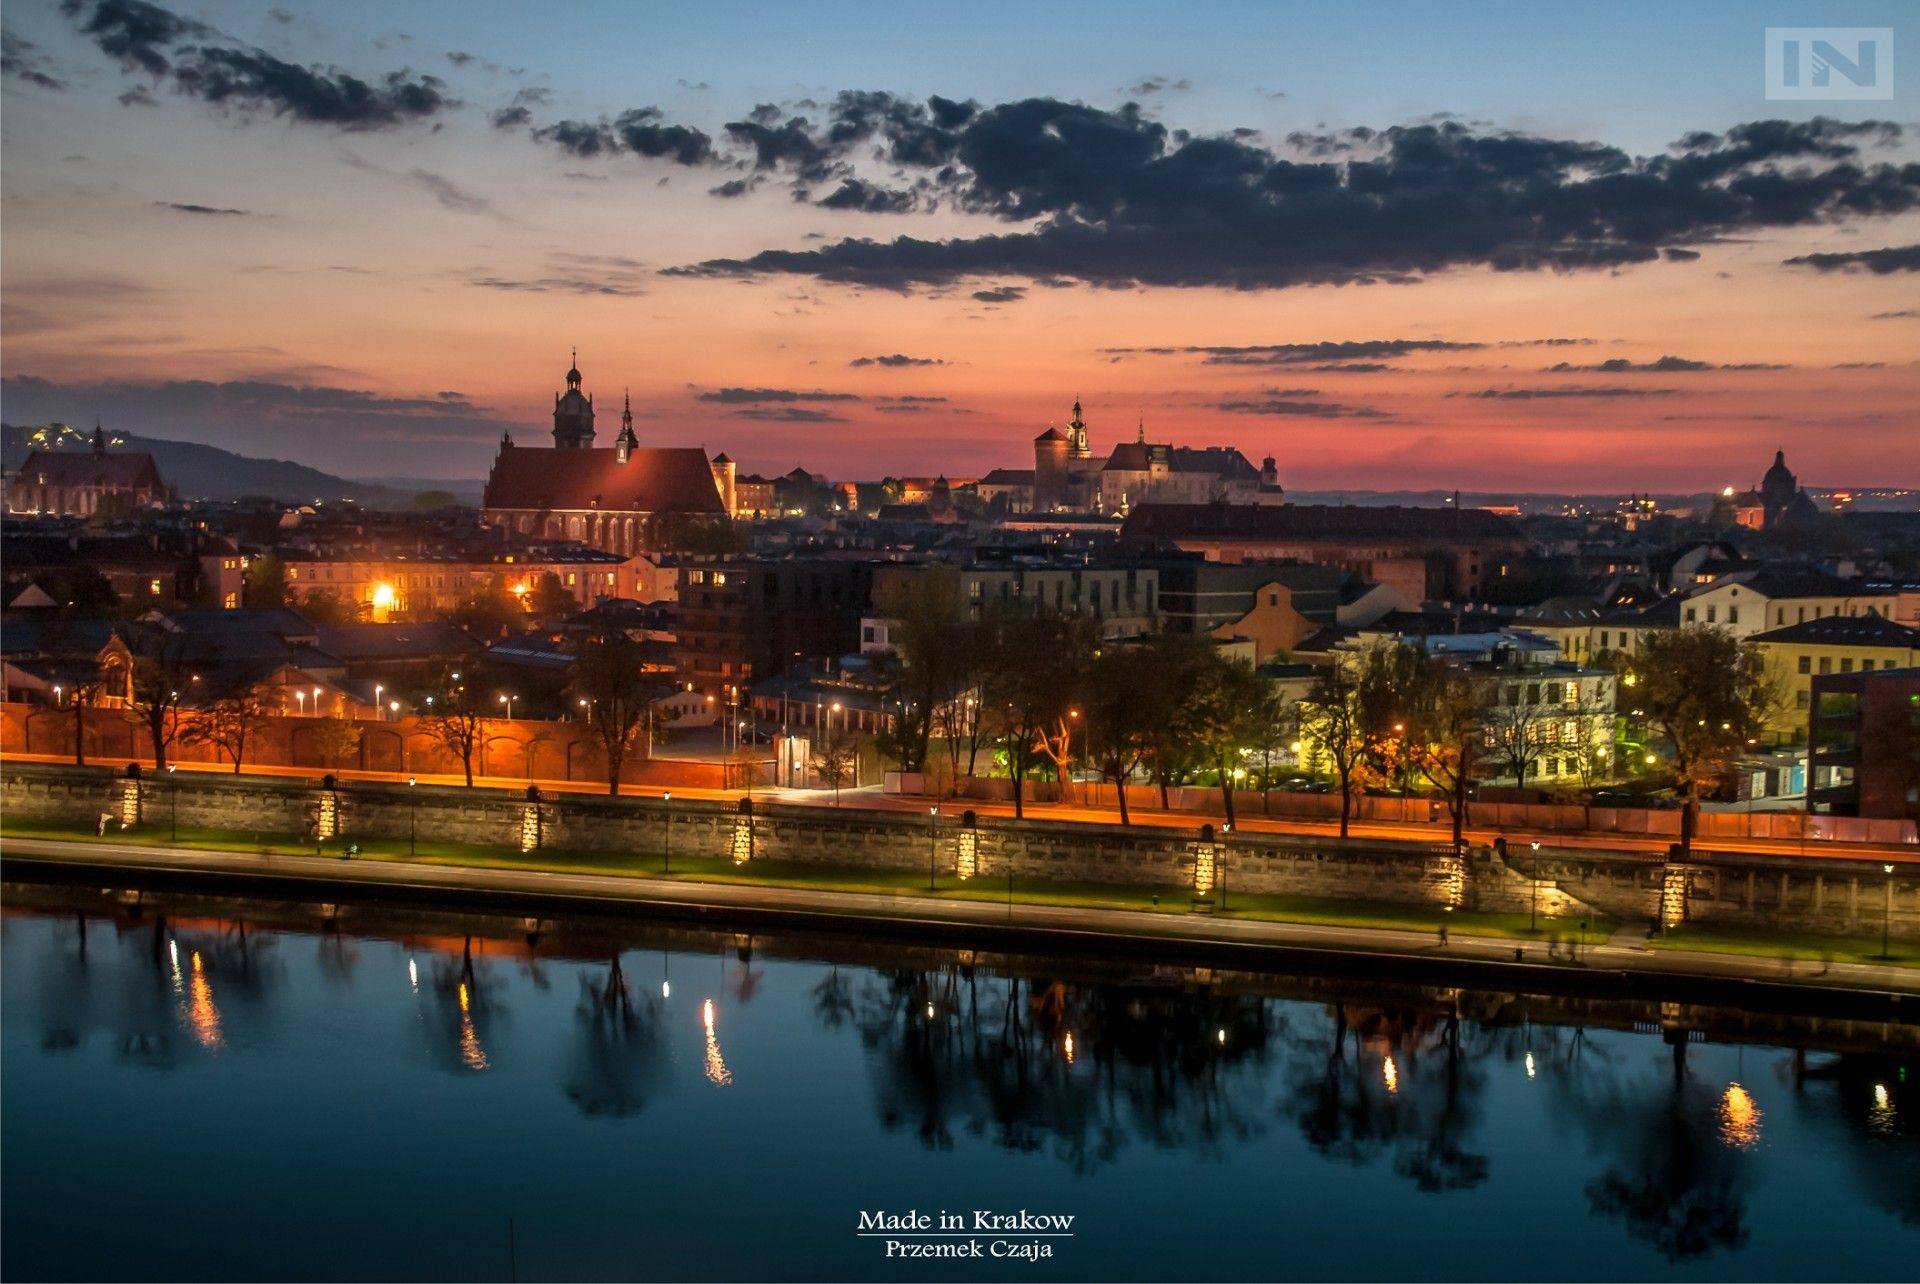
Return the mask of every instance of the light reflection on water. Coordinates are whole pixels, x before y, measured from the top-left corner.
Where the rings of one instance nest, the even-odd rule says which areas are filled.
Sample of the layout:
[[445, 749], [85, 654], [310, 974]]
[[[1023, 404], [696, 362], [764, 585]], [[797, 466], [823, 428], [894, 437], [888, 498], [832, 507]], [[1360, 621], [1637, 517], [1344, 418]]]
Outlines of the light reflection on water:
[[[851, 1234], [860, 1208], [1031, 1208], [1080, 1218], [1055, 1260], [1021, 1268], [1047, 1278], [1526, 1278], [1572, 1274], [1618, 1278], [1900, 1278], [1920, 1254], [1920, 1147], [1911, 1028], [1835, 1022], [1796, 1031], [1750, 1014], [1285, 976], [1220, 976], [1033, 959], [1010, 969], [949, 951], [818, 940], [796, 944], [648, 928], [549, 925], [541, 942], [445, 916], [382, 936], [268, 926], [212, 916], [96, 918], [13, 911], [3, 926], [4, 1273], [11, 1277], [500, 1277], [509, 1216], [523, 1274], [577, 1277], [898, 1277], [903, 1269]], [[991, 1274], [946, 1263], [930, 1279]]]

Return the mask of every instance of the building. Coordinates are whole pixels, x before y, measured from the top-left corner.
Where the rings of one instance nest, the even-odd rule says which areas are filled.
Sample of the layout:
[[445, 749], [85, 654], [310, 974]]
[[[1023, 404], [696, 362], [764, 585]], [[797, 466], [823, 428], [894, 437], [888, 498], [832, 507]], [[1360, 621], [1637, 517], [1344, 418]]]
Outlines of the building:
[[1779, 451], [1752, 497], [1759, 501], [1761, 528], [1773, 528], [1785, 523], [1802, 521], [1818, 515], [1818, 508], [1798, 483], [1796, 475], [1785, 465], [1783, 449]]
[[1680, 625], [1710, 625], [1723, 628], [1742, 638], [1804, 622], [1831, 617], [1877, 616], [1890, 619], [1900, 606], [1897, 592], [1838, 578], [1813, 569], [1786, 567], [1764, 567], [1732, 572], [1687, 593], [1680, 605]]
[[613, 447], [594, 447], [594, 407], [576, 364], [566, 372], [566, 391], [556, 394], [552, 447], [520, 447], [505, 433], [485, 486], [481, 519], [484, 524], [533, 538], [577, 541], [597, 549], [628, 556], [674, 544], [684, 527], [727, 522], [737, 497], [734, 463], [723, 455], [711, 460], [698, 448], [640, 446], [635, 432], [629, 399]]
[[1884, 819], [1920, 818], [1920, 667], [1812, 677], [1809, 717], [1809, 767], [1808, 810], [1821, 813]]
[[1768, 674], [1782, 696], [1767, 732], [1774, 743], [1799, 743], [1808, 731], [1814, 681], [1820, 677], [1920, 667], [1920, 631], [1872, 614], [1857, 616], [1830, 615], [1755, 634], [1750, 640], [1764, 658]]
[[307, 552], [289, 549], [283, 555], [289, 598], [296, 602], [318, 595], [330, 596], [375, 623], [397, 618], [423, 618], [452, 610], [491, 587], [496, 579], [516, 597], [530, 594], [549, 573], [585, 607], [604, 599], [656, 600], [674, 593], [673, 571], [644, 554], [623, 555], [577, 544], [528, 542], [509, 549], [425, 549], [387, 555], [357, 550]]
[[681, 681], [706, 694], [744, 687], [783, 672], [799, 659], [835, 659], [859, 650], [860, 621], [867, 612], [873, 573], [873, 563], [855, 560], [798, 557], [775, 560], [721, 560], [684, 564], [679, 571], [675, 661]]
[[1122, 542], [1139, 548], [1170, 547], [1201, 554], [1213, 562], [1292, 561], [1340, 567], [1363, 579], [1392, 587], [1410, 600], [1479, 600], [1487, 583], [1503, 572], [1506, 561], [1526, 550], [1520, 531], [1505, 519], [1481, 511], [1443, 508], [1148, 503], [1132, 509], [1122, 528]]
[[[952, 568], [970, 618], [979, 619], [994, 610], [1044, 611], [1093, 619], [1103, 640], [1134, 637], [1153, 630], [1159, 617], [1160, 569], [1157, 564], [1130, 559], [1054, 558], [1016, 551], [1002, 557], [987, 557]], [[879, 564], [872, 575], [875, 600], [886, 601], [893, 585], [906, 578], [927, 574], [942, 563]]]
[[1338, 567], [1266, 562], [1220, 563], [1194, 557], [1159, 562], [1159, 614], [1167, 631], [1209, 636], [1221, 642], [1244, 641], [1250, 644], [1256, 664], [1290, 650], [1309, 635], [1337, 623], [1343, 593], [1353, 576]]
[[144, 452], [111, 452], [103, 430], [97, 425], [87, 452], [35, 449], [27, 455], [6, 489], [6, 511], [19, 515], [92, 517], [98, 515], [125, 515], [136, 509], [164, 502], [167, 495], [152, 455]]
[[[1076, 400], [1066, 429], [1050, 427], [1034, 439], [1035, 462], [1025, 498], [1034, 512], [1066, 511], [1123, 514], [1142, 503], [1281, 503], [1283, 498], [1274, 461], [1269, 457], [1258, 471], [1233, 447], [1191, 448], [1148, 442], [1142, 425], [1134, 442], [1121, 444], [1105, 457], [1094, 456], [1081, 405]], [[1013, 470], [997, 470], [981, 480], [983, 501], [1006, 493], [1012, 509], [1021, 476]]]

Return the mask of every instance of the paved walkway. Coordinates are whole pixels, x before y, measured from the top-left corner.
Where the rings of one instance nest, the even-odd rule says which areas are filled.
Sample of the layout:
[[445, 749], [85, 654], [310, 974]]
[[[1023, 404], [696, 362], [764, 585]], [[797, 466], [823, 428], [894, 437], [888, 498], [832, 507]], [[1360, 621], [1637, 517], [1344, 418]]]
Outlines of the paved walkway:
[[288, 876], [353, 885], [471, 890], [573, 897], [636, 905], [659, 903], [799, 912], [881, 920], [909, 928], [917, 924], [1014, 926], [1084, 937], [1121, 937], [1316, 949], [1411, 959], [1516, 963], [1553, 970], [1576, 969], [1840, 987], [1920, 994], [1920, 969], [1855, 963], [1830, 963], [1650, 949], [1641, 932], [1619, 929], [1606, 942], [1550, 953], [1547, 945], [1453, 933], [1446, 947], [1426, 933], [1358, 927], [1283, 923], [1210, 916], [929, 898], [606, 875], [418, 864], [410, 862], [210, 851], [101, 842], [13, 839], [6, 843], [6, 855], [130, 868]]

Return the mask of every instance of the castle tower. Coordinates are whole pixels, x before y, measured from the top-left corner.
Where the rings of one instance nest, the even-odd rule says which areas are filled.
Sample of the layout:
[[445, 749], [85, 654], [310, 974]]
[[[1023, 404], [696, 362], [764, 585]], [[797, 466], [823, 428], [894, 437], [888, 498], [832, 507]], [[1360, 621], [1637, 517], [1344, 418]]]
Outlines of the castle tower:
[[724, 451], [710, 459], [710, 465], [716, 486], [721, 497], [725, 510], [729, 515], [736, 511], [737, 487], [737, 465]]
[[638, 445], [633, 426], [630, 397], [629, 391], [625, 398], [620, 431], [615, 444], [617, 463], [625, 464]]
[[566, 374], [567, 389], [564, 393], [556, 394], [553, 435], [555, 446], [563, 448], [588, 448], [595, 438], [593, 400], [582, 392], [582, 377], [577, 365], [577, 348], [573, 355], [573, 363]]
[[1047, 513], [1067, 501], [1070, 438], [1057, 428], [1050, 427], [1034, 440], [1035, 457], [1033, 491], [1033, 511]]
[[1083, 420], [1081, 404], [1077, 398], [1072, 408], [1072, 416], [1068, 426], [1069, 457], [1074, 460], [1087, 460], [1091, 455], [1086, 426]]

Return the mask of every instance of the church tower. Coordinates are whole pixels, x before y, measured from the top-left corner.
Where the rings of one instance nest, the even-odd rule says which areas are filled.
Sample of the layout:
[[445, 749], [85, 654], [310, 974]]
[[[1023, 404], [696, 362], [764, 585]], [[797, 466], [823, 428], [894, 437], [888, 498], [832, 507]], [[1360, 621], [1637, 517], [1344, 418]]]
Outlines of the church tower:
[[1072, 417], [1068, 425], [1069, 457], [1074, 460], [1090, 459], [1091, 455], [1086, 426], [1083, 420], [1081, 403], [1076, 399], [1072, 409]]
[[621, 429], [615, 444], [617, 462], [624, 465], [638, 446], [637, 438], [634, 431], [629, 391], [626, 395], [622, 416]]
[[586, 448], [591, 446], [594, 438], [594, 412], [591, 398], [581, 391], [582, 377], [577, 365], [577, 350], [574, 351], [572, 365], [566, 373], [567, 390], [563, 393], [556, 394], [553, 435], [555, 446], [562, 448]]

